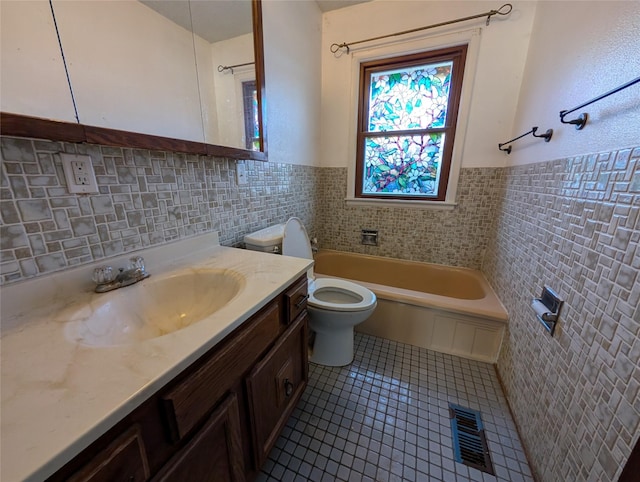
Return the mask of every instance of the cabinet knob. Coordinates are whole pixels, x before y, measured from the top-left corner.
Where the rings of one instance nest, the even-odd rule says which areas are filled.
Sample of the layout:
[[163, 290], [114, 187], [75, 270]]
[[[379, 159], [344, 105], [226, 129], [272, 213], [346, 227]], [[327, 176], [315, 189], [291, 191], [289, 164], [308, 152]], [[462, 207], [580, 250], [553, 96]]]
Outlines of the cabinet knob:
[[288, 398], [293, 392], [293, 385], [287, 377], [284, 381], [285, 393], [285, 394]]

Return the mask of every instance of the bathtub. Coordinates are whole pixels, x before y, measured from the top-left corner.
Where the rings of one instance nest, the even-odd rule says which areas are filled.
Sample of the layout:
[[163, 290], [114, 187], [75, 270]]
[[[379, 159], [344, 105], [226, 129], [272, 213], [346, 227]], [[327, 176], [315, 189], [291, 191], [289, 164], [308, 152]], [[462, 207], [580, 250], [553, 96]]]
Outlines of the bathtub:
[[357, 331], [433, 350], [491, 363], [496, 361], [508, 319], [506, 310], [482, 274], [476, 270], [329, 250], [320, 250], [315, 256], [315, 272], [318, 277], [326, 276], [342, 278], [357, 282], [373, 291], [378, 296], [378, 306], [370, 318], [356, 327]]

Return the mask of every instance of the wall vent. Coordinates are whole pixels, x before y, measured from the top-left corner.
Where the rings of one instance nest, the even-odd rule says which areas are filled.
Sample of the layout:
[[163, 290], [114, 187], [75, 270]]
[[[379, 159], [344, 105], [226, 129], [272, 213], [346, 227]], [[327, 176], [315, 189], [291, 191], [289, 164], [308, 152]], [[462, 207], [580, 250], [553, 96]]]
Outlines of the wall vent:
[[473, 467], [488, 474], [495, 475], [489, 451], [481, 418], [480, 412], [468, 408], [453, 404], [449, 404], [454, 450], [455, 460], [468, 466]]

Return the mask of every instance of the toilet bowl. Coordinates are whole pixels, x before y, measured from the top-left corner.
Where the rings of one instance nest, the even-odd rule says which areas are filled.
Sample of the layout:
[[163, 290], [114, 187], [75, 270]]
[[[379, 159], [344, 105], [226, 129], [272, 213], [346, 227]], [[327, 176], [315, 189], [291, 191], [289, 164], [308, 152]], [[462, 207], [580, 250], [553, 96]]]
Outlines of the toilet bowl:
[[[313, 363], [330, 366], [343, 366], [352, 363], [354, 354], [354, 327], [365, 320], [373, 313], [377, 302], [375, 293], [355, 283], [337, 278], [323, 278], [315, 279], [312, 268], [308, 273], [309, 278], [307, 307], [309, 315], [309, 326], [316, 335], [310, 359]], [[313, 259], [311, 245], [305, 228], [301, 221], [295, 217], [289, 219], [284, 227], [282, 246], [282, 255]]]

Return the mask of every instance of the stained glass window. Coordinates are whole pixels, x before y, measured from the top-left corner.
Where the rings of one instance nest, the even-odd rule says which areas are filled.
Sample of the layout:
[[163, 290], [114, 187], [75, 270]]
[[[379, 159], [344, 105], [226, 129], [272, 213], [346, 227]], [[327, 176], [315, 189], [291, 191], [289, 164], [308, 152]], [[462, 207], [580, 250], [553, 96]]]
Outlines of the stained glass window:
[[390, 136], [367, 138], [365, 150], [365, 170], [363, 191], [369, 193], [377, 193], [383, 195], [395, 194], [399, 193], [412, 195], [433, 196], [437, 195], [440, 172], [442, 164], [441, 156], [444, 133], [432, 133], [432, 134], [412, 136]]
[[466, 46], [462, 46], [438, 51], [365, 63], [360, 67], [363, 80], [360, 95], [360, 110], [358, 144], [358, 169], [356, 195], [362, 197], [444, 200], [445, 196], [461, 88]]

